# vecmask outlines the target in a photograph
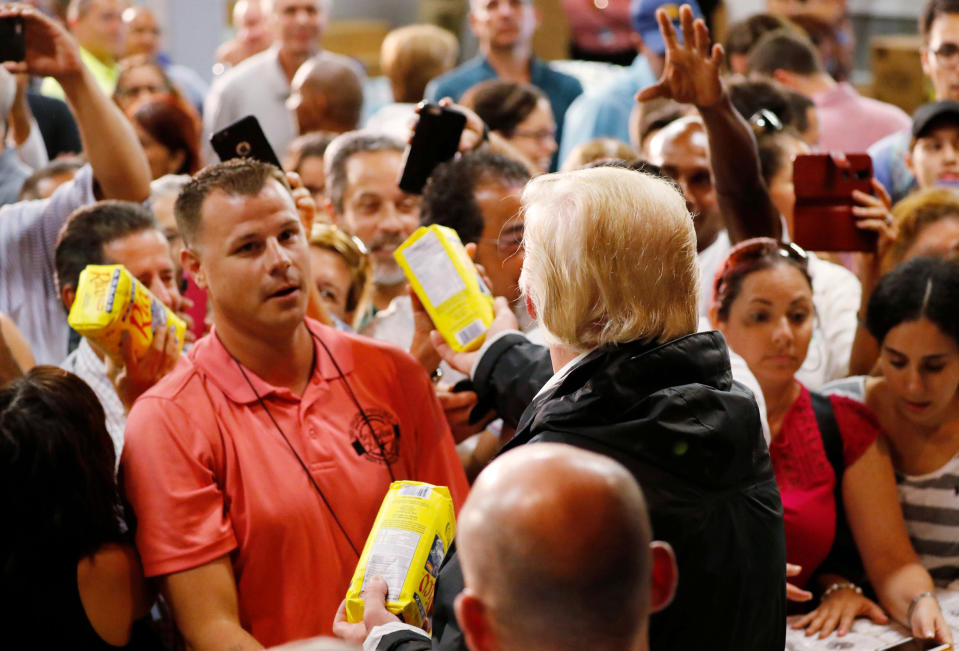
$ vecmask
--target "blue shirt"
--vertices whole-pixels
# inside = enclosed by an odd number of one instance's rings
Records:
[[[645,56],[637,55],[632,64],[618,73],[615,78],[603,85],[582,95],[574,101],[568,110],[562,135],[559,156],[560,161],[565,161],[575,147],[596,138],[607,137],[614,138],[629,144],[629,119],[632,109],[636,105],[635,96],[638,91],[657,82]]]
[[[540,89],[549,100],[557,128],[557,141],[564,132],[564,117],[571,104],[583,91],[580,82],[575,78],[550,68],[548,64],[533,57],[531,61],[530,76],[530,83]],[[426,99],[436,102],[447,96],[456,101],[470,88],[480,82],[498,78],[497,73],[483,56],[477,56],[445,74],[431,81],[425,91]],[[554,155],[554,167],[557,162]]]
[[[911,132],[909,128],[887,136],[876,142],[868,149],[868,153],[872,159],[874,177],[881,182],[889,193],[893,203],[897,202],[906,196],[916,185],[915,178],[905,161],[905,156],[908,152],[911,141]]]

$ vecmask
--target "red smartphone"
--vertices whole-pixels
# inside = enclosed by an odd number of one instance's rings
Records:
[[[840,167],[829,154],[805,154],[796,156],[793,169],[793,180],[796,198],[794,210],[793,241],[804,249],[815,251],[854,251],[871,252],[876,250],[877,233],[857,228],[852,209],[857,203],[851,195],[855,189],[872,195],[872,160],[867,154],[846,154],[849,166]]]

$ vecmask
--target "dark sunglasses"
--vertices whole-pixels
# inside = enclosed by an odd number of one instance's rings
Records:
[[[804,269],[808,268],[809,257],[806,251],[793,242],[785,242],[764,238],[733,249],[724,262],[715,280],[714,289],[714,296],[719,296],[731,272],[736,269],[770,256],[778,255],[793,261]]]

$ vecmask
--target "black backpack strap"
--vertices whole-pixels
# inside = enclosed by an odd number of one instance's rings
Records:
[[[829,396],[810,391],[811,403],[822,441],[826,456],[833,469],[836,480],[834,494],[836,513],[836,532],[832,547],[826,558],[817,570],[815,574],[830,573],[837,574],[865,588],[866,576],[858,551],[846,518],[842,489],[842,483],[845,467],[842,438]]]

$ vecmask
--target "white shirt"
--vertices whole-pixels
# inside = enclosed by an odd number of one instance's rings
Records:
[[[75,374],[87,383],[97,396],[105,413],[107,429],[113,441],[118,465],[121,454],[127,417],[126,410],[115,389],[106,374],[106,362],[98,357],[86,338],[82,338],[81,343],[61,364],[62,368]]]
[[[78,208],[95,202],[92,169],[87,164],[78,173],[73,180],[63,185],[48,199],[10,204],[0,208],[0,267],[4,271],[0,275],[0,311],[9,315],[24,335],[38,364],[58,364],[66,357],[69,332],[66,315],[56,290],[54,258],[58,234],[69,215]]]

